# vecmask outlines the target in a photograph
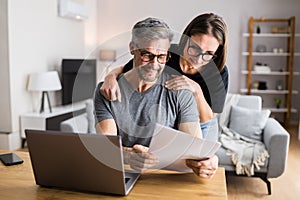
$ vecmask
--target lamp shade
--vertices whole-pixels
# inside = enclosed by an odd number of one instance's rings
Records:
[[[36,73],[30,74],[29,79],[28,88],[26,88],[30,91],[54,91],[62,89],[61,84],[57,71],[48,71],[50,72]]]
[[[116,58],[116,52],[115,50],[103,49],[99,51],[99,59],[102,61],[114,61]]]

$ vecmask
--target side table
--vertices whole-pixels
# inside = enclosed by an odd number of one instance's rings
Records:
[[[55,107],[52,108],[52,112],[45,112],[41,113],[37,112],[27,113],[20,116],[20,135],[22,139],[22,148],[24,148],[26,142],[25,129],[51,130],[60,130],[60,124],[61,122],[74,116],[85,112],[85,101],[81,102],[80,102],[68,105]]]

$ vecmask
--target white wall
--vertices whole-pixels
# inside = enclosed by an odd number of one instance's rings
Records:
[[[85,3],[91,15],[87,20],[81,21],[57,17],[58,0],[28,0],[24,1],[14,0],[1,0],[1,10],[5,8],[8,16],[6,22],[8,25],[5,29],[8,34],[8,44],[5,49],[8,50],[8,65],[4,65],[5,63],[1,62],[1,73],[5,72],[5,79],[0,79],[0,84],[3,84],[6,91],[3,97],[1,93],[1,102],[8,100],[11,105],[1,104],[1,111],[5,108],[5,114],[1,116],[1,120],[5,117],[5,124],[0,124],[0,132],[19,134],[19,118],[21,114],[37,110],[40,103],[40,94],[27,92],[26,87],[28,74],[35,72],[42,72],[52,70],[56,70],[60,71],[60,66],[62,58],[84,58],[97,42],[97,27],[96,18],[97,0],[80,1]],[[53,105],[60,104],[60,92],[50,94]],[[2,34],[0,38],[5,39]],[[7,3],[7,8],[4,7]]]
[[[223,17],[227,24],[229,33],[229,50],[227,64],[229,68],[230,77],[229,92],[235,93],[239,93],[240,85],[245,83],[246,77],[240,75],[241,67],[246,65],[243,60],[241,54],[242,48],[246,45],[246,41],[242,39],[242,33],[247,31],[248,20],[251,15],[257,18],[263,16],[266,18],[288,18],[292,16],[296,16],[296,27],[298,34],[300,30],[299,22],[300,18],[300,11],[299,13],[300,3],[298,0],[288,0],[284,1],[280,0],[250,0],[246,1],[234,0],[196,0],[185,0],[181,1],[167,0],[152,0],[146,3],[139,0],[128,0],[120,5],[120,1],[102,0],[98,5],[99,28],[98,33],[100,45],[125,32],[128,32],[136,22],[149,16],[157,17],[163,19],[172,27],[174,31],[182,32],[186,25],[196,16],[205,12],[213,12],[218,14]],[[299,77],[296,77],[293,87],[300,91]],[[300,110],[299,99],[299,94],[293,101],[295,106]],[[299,113],[292,115],[294,121],[297,121]],[[300,71],[300,65],[295,65],[295,71]],[[300,45],[299,38],[296,45]]]
[[[84,53],[85,57],[89,57],[92,52],[93,52],[96,47],[97,49],[98,41],[98,5],[98,0],[83,0],[85,4],[85,5],[88,9],[88,19],[84,20],[84,47],[85,45]]]

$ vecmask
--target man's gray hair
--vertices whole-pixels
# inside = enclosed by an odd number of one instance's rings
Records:
[[[134,26],[132,30],[132,41],[134,45],[138,45],[140,41],[140,40],[144,40],[149,41],[156,39],[167,39],[171,42],[173,38],[173,33],[169,27],[165,22],[160,19],[150,17],[138,22],[134,25]]]

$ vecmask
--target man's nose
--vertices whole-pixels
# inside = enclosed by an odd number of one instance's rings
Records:
[[[153,70],[154,69],[159,69],[160,67],[160,63],[158,62],[158,58],[156,55],[151,62],[150,62]]]

